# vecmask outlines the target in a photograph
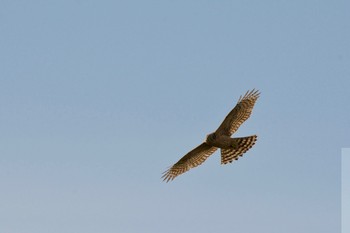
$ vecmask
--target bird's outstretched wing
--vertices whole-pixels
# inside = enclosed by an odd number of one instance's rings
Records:
[[[210,155],[214,153],[217,149],[216,147],[213,147],[204,142],[202,144],[195,148],[184,156],[176,163],[166,171],[164,172],[162,177],[164,181],[168,182],[174,179],[179,175],[187,171],[192,168],[196,167],[204,162]]]
[[[250,117],[251,113],[256,101],[258,98],[260,94],[258,90],[252,89],[254,90],[248,91],[247,91],[245,95],[240,97],[236,105],[226,117],[219,127],[216,131],[216,133],[231,136],[240,126],[240,125]]]

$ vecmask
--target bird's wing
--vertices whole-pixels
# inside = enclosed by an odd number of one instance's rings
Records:
[[[255,103],[258,98],[260,94],[258,90],[252,89],[254,90],[248,91],[247,91],[245,95],[240,97],[236,105],[226,117],[219,127],[216,131],[216,133],[231,136],[240,126],[243,122],[247,120],[250,116]]]
[[[168,182],[174,179],[179,175],[183,173],[184,173],[190,169],[198,166],[204,162],[210,155],[214,153],[217,149],[216,147],[213,147],[204,142],[202,144],[195,148],[184,156],[176,163],[166,171],[164,172],[162,177],[164,181]]]

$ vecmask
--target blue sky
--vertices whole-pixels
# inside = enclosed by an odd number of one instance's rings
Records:
[[[341,183],[342,191],[341,190],[342,194],[341,193],[342,198],[341,202],[342,210],[342,221],[341,219],[342,225],[342,232],[346,232],[350,230],[350,225],[348,220],[350,217],[350,199],[348,198],[350,195],[350,148],[344,148],[342,151],[341,169],[342,173],[342,185]]]
[[[170,1],[14,1],[2,0],[0,10],[0,222],[0,231],[10,233],[122,232],[126,233],[153,232],[254,232],[317,233],[340,232],[340,174],[341,148],[349,147],[350,88],[350,18],[348,1]],[[160,181],[161,173],[204,139],[206,134],[214,131],[235,104],[240,95],[253,88],[260,89],[261,95],[251,117],[237,132],[237,136],[258,135],[258,142],[242,159],[230,165],[221,166],[219,154],[215,153],[201,166],[188,172],[167,184]]]

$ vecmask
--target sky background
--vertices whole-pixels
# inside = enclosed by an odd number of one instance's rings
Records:
[[[230,1],[32,1],[0,0],[0,232],[13,233],[115,233],[193,232],[248,233],[258,232],[279,233],[319,233],[340,232],[341,148],[350,147],[350,91],[350,2],[345,0],[331,1],[302,0]],[[251,117],[237,132],[236,136],[259,135],[257,143],[244,157],[229,165],[221,166],[218,151],[202,165],[168,183],[161,182],[161,173],[205,139],[205,135],[215,130],[236,103],[240,95],[253,88],[259,89],[261,94]]]
[[[350,148],[344,148],[342,151],[341,169],[342,173],[342,182],[341,186],[342,188],[342,192],[341,196],[342,196],[341,202],[342,210],[342,221],[341,219],[342,225],[342,232],[346,233],[350,231],[350,223],[348,220],[350,217],[350,198],[349,200],[350,192]]]

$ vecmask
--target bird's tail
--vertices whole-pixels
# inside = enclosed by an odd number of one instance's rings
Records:
[[[237,138],[233,138],[235,147],[231,149],[221,149],[221,164],[223,164],[232,163],[233,159],[238,160],[239,156],[241,156],[251,148],[255,143],[257,139],[257,135],[252,135],[252,136]]]

